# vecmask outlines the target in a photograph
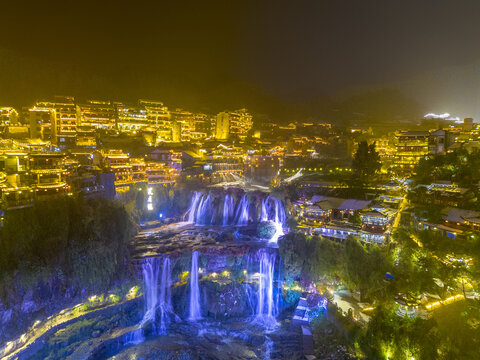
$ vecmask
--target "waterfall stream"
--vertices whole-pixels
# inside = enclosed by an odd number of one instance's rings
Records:
[[[276,230],[273,235],[269,240],[270,243],[277,243],[279,237],[283,236],[285,227],[286,217],[284,206],[281,200],[273,196],[265,195],[261,197],[261,204],[255,215],[252,210],[257,208],[256,203],[251,203],[246,193],[244,193],[236,204],[233,196],[229,193],[225,193],[223,201],[215,201],[215,195],[210,193],[194,192],[190,203],[190,207],[186,214],[186,220],[199,226],[213,225],[230,226],[228,225],[240,226],[244,226],[261,222],[271,222]]]
[[[198,279],[198,251],[193,251],[192,255],[192,259],[190,277],[190,285],[189,318],[187,318],[191,321],[196,321],[201,319],[200,293]]]
[[[233,198],[230,194],[226,194],[224,200],[223,208],[222,221],[222,225],[225,226],[229,225],[231,219],[234,213],[234,202]]]
[[[256,321],[263,324],[268,328],[274,327],[276,323],[276,315],[278,311],[277,307],[277,303],[274,299],[273,288],[274,290],[274,273],[276,254],[274,253],[270,253],[265,249],[259,249],[257,254],[260,267],[259,272],[259,281],[257,295],[257,304]]]
[[[250,204],[246,194],[244,194],[241,199],[237,207],[237,208],[235,216],[235,225],[239,226],[243,226],[248,225]]]

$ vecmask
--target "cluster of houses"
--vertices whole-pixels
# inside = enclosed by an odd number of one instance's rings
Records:
[[[346,199],[321,195],[314,195],[310,198],[303,198],[294,203],[293,210],[299,221],[299,228],[309,234],[314,234],[341,241],[352,235],[359,237],[362,241],[378,243],[382,243],[388,240],[394,220],[398,212],[396,208],[390,206],[383,201],[377,200],[368,200]]]
[[[395,223],[399,224],[400,216],[402,225],[419,230],[434,230],[446,237],[454,239],[466,236],[476,231],[480,231],[480,212],[461,208],[468,198],[469,190],[447,181],[438,181],[425,185],[415,185],[409,180],[394,179],[378,188],[379,193],[370,200],[347,199],[333,196],[319,195],[317,193],[335,194],[336,188],[332,188],[324,184],[313,184],[317,187],[303,186],[309,190],[293,205],[293,211],[298,220],[298,228],[308,234],[315,234],[341,241],[352,235],[359,237],[363,241],[368,242],[383,243],[388,240]],[[442,208],[439,220],[435,222],[429,221],[416,211],[416,205],[424,205],[428,203]],[[399,209],[407,191],[409,192],[410,206],[406,209]]]

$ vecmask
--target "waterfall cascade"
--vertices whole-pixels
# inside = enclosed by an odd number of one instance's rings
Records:
[[[263,223],[263,221],[268,221],[269,217],[268,218],[269,206],[270,206],[269,202],[270,196],[269,196],[262,198],[261,210],[261,214],[260,219]]]
[[[158,300],[158,282],[160,270],[160,258],[146,258],[142,264],[142,274],[144,286],[144,300],[145,306],[144,315],[136,330],[127,335],[126,343],[138,344],[144,341],[145,339],[143,331],[143,326],[148,322],[152,321],[153,331],[156,332],[156,312]]]
[[[188,222],[194,223],[197,225],[211,225],[215,223],[216,212],[213,206],[213,202],[212,198],[209,193],[205,194],[199,192],[195,192],[192,197],[189,209],[186,218]]]
[[[139,344],[145,340],[143,331],[143,327],[146,323],[151,322],[153,334],[162,334],[166,333],[167,326],[170,322],[172,318],[177,318],[173,310],[171,295],[171,269],[170,258],[166,256],[162,258],[160,257],[147,258],[142,265],[142,272],[144,287],[144,294],[145,310],[144,315],[137,329],[128,336],[127,343]],[[161,314],[158,319],[158,312]],[[160,268],[161,270],[161,278],[160,275]]]
[[[155,333],[156,331],[156,313],[158,302],[158,284],[160,272],[160,258],[147,258],[142,265],[142,272],[144,284],[145,311],[144,316],[141,322],[141,326],[142,325],[150,321],[152,322]]]
[[[171,284],[172,286],[171,273],[171,265],[170,258],[167,256],[163,258],[162,273],[160,287],[160,296],[159,300],[160,316],[160,332],[166,334],[167,326],[170,322],[172,317],[176,318],[173,308],[172,303]]]
[[[236,213],[235,216],[235,222],[234,220],[235,225],[239,226],[243,226],[248,225],[249,217],[250,202],[249,201],[247,197],[247,194],[244,194],[241,199],[237,207]]]
[[[284,235],[284,229],[286,216],[283,204],[281,200],[272,196],[267,195],[261,198],[260,213],[255,214],[251,214],[251,210],[256,208],[255,204],[251,204],[246,192],[235,205],[234,197],[229,193],[226,193],[222,202],[220,202],[220,207],[214,204],[214,195],[207,193],[195,192],[192,196],[189,209],[186,216],[187,221],[199,225],[219,225],[226,226],[230,225],[239,226],[247,226],[251,221],[251,216],[253,216],[255,222],[271,221],[275,226],[276,232],[269,242],[276,243],[279,237]]]
[[[278,198],[268,196],[262,199],[260,219],[262,221],[272,221],[275,227],[275,233],[269,241],[271,243],[277,243],[279,237],[284,235],[284,227],[286,216],[283,204]]]
[[[195,216],[197,212],[198,208],[198,205],[202,196],[202,192],[194,192],[193,196],[192,197],[188,213],[187,220],[188,222],[192,222],[192,223],[196,222],[196,218]]]
[[[273,197],[272,198],[272,199],[274,203],[275,214],[274,218],[274,222],[284,224],[286,219],[286,216],[284,207],[282,201],[277,198]]]
[[[192,260],[190,276],[190,291],[189,314],[189,321],[196,321],[201,319],[200,294],[198,278],[198,251],[194,251],[192,254]]]
[[[234,201],[232,195],[228,194],[226,194],[224,200],[222,218],[222,224],[223,226],[227,226],[229,224],[234,213]]]
[[[256,321],[263,324],[268,328],[273,328],[276,324],[276,316],[278,312],[278,303],[274,299],[274,273],[276,254],[269,252],[265,249],[259,249],[257,255],[260,267],[259,272],[259,279],[257,295],[257,302]]]

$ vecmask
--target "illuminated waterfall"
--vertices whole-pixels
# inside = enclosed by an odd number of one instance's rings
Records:
[[[276,231],[272,237],[269,241],[271,243],[277,243],[279,237],[284,235],[284,231],[283,228],[286,217],[283,204],[280,200],[274,197],[272,197],[272,199],[274,203],[274,217],[273,221],[275,226]]]
[[[284,207],[282,201],[277,198],[273,197],[272,198],[272,199],[274,203],[274,211],[275,209],[274,222],[277,223],[284,224],[286,217]]]
[[[248,225],[250,204],[246,194],[244,194],[241,199],[238,205],[237,204],[237,208],[235,216],[235,225],[239,226],[243,226]]]
[[[268,218],[269,201],[270,197],[269,196],[262,198],[261,208],[261,212],[260,221],[268,221],[269,217]]]
[[[158,301],[158,282],[160,270],[160,263],[159,258],[146,258],[142,264],[142,272],[144,287],[144,297],[145,311],[142,319],[136,330],[131,333],[127,334],[126,343],[138,344],[144,341],[145,339],[143,331],[143,327],[147,322],[152,322],[153,330],[156,333],[156,312]]]
[[[196,321],[201,319],[200,293],[199,287],[198,266],[198,259],[199,255],[197,250],[192,253],[192,259],[190,277],[190,291],[189,314],[189,321]]]
[[[170,258],[167,256],[163,258],[162,273],[160,285],[160,295],[159,299],[160,317],[160,332],[165,334],[171,316],[174,316],[171,297],[171,267]]]
[[[206,194],[202,195],[201,200],[198,206],[198,210],[196,213],[195,223],[198,225],[206,225],[211,224],[212,220],[211,198],[210,194]]]
[[[223,205],[222,224],[224,226],[228,225],[231,217],[233,216],[234,210],[234,202],[233,198],[230,194],[226,194]]]
[[[286,218],[284,207],[282,201],[277,198],[268,196],[262,199],[260,221],[271,221],[275,228],[275,233],[269,241],[271,243],[277,243],[279,237],[284,235],[284,231],[283,229]]]
[[[202,197],[202,193],[200,192],[194,192],[194,194],[192,197],[189,210],[188,209],[188,214],[187,221],[193,223],[195,223],[195,217],[199,202]]]
[[[156,313],[158,302],[158,284],[160,272],[160,258],[147,258],[142,265],[142,271],[144,283],[144,291],[145,309],[145,313],[141,324],[151,321],[153,325],[154,331],[156,333]]]
[[[256,321],[264,325],[268,328],[273,328],[276,324],[276,319],[275,317],[278,311],[277,304],[274,300],[273,292],[274,284],[274,270],[276,257],[275,253],[270,253],[265,249],[259,249],[257,255],[260,266],[259,273],[259,280],[257,296],[257,302]]]
[[[143,326],[151,321],[153,334],[157,335],[166,333],[167,327],[172,318],[177,318],[173,310],[171,296],[171,269],[170,258],[166,256],[162,258],[155,257],[145,259],[142,265],[142,272],[144,287],[144,293],[145,313],[140,323],[135,331],[127,335],[126,343],[139,344],[145,340]],[[158,319],[158,311],[160,314],[160,319]],[[161,279],[160,276],[160,267],[161,269]]]
[[[220,225],[225,226],[229,225],[242,226],[246,226],[252,221],[250,212],[252,205],[257,209],[257,204],[251,204],[247,193],[244,193],[240,199],[236,204],[233,196],[226,192],[222,201],[216,201],[216,194],[198,192],[194,192],[190,203],[190,207],[187,213],[187,221],[199,225]],[[285,234],[283,230],[286,218],[284,207],[282,201],[272,196],[266,195],[261,200],[259,212],[253,222],[259,222],[270,221],[274,224],[276,229],[275,234],[270,241],[276,243],[279,237]]]

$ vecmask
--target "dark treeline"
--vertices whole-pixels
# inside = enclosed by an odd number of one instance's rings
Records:
[[[96,289],[106,288],[117,278],[128,272],[128,243],[136,230],[136,224],[121,203],[105,199],[85,200],[81,198],[66,197],[38,202],[32,207],[9,211],[5,215],[3,226],[0,230],[0,270],[3,295],[9,280],[15,275],[22,274],[22,280],[29,279],[36,281],[38,275],[50,276],[54,273],[59,277],[65,279],[68,285]]]
[[[393,242],[381,247],[375,244],[366,244],[353,237],[349,237],[342,244],[319,236],[307,236],[301,233],[290,233],[279,240],[279,248],[287,284],[296,280],[307,285],[313,282],[328,298],[325,283],[341,284],[353,292],[359,292],[361,302],[371,303],[370,321],[362,328],[349,312],[348,316],[335,315],[337,307],[329,306],[330,317],[319,317],[312,323],[317,350],[331,347],[331,342],[342,344],[358,357],[372,359],[475,359],[480,341],[479,300],[468,299],[449,306],[445,306],[434,312],[431,318],[425,319],[419,316],[413,318],[396,315],[395,295],[406,294],[414,298],[426,293],[440,295],[443,299],[456,292],[459,278],[478,278],[480,257],[478,237],[471,237],[463,243],[450,240],[448,244],[430,231],[413,233],[401,228],[393,233]],[[441,261],[447,253],[462,254],[466,248],[470,249],[469,254],[473,259],[474,266],[450,266]],[[416,237],[424,244],[421,248],[411,238]],[[388,271],[393,277],[389,280],[385,277]],[[332,331],[338,324],[340,331]],[[443,285],[438,285],[439,279]]]

